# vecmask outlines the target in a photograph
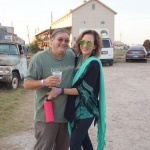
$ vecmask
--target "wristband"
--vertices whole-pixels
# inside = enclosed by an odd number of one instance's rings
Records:
[[[60,95],[61,93],[61,88],[57,88],[57,94]]]
[[[64,88],[61,88],[61,95],[65,94],[64,93]]]
[[[42,87],[46,86],[44,84],[43,78],[41,81]]]

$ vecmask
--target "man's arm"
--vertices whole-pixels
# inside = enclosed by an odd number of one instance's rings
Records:
[[[61,79],[60,81],[59,77],[54,76],[50,76],[44,79],[38,80],[33,79],[29,79],[25,80],[23,85],[25,89],[36,90],[45,86],[51,87],[59,85],[61,83]]]
[[[35,90],[41,88],[42,86],[41,80],[37,80],[29,79],[30,80],[25,80],[23,85],[25,89]]]

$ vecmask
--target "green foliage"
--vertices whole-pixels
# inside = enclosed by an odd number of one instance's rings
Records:
[[[37,40],[34,40],[31,44],[30,42],[29,48],[30,46],[30,51],[33,53],[37,53],[38,49],[39,49],[38,46]]]

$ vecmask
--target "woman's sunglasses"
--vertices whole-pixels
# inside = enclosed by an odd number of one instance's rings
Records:
[[[93,42],[82,40],[79,42],[80,46],[84,46],[86,43],[86,45],[88,48],[92,47],[93,44],[91,43]]]
[[[63,41],[68,44],[70,41],[71,40],[67,39],[59,38],[58,40],[59,42],[63,42]]]

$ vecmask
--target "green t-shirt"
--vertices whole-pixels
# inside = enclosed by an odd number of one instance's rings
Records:
[[[67,88],[71,87],[72,79],[73,81],[74,62],[75,56],[71,50],[67,50],[65,56],[60,60],[57,59],[50,51],[51,50],[45,50],[34,55],[31,60],[28,69],[27,75],[24,80],[31,79],[39,80],[47,78],[48,76],[52,76],[52,72],[55,70],[59,70],[62,71],[62,81],[59,87],[63,88]],[[48,87],[44,87],[37,90],[35,90],[35,121],[40,121],[45,122],[45,116],[43,104],[45,99],[46,99],[46,92],[47,94],[50,90]],[[53,104],[54,118],[55,122],[63,123],[68,121],[64,118],[64,111],[66,103],[67,97],[67,95],[61,95],[54,99],[53,100]]]

